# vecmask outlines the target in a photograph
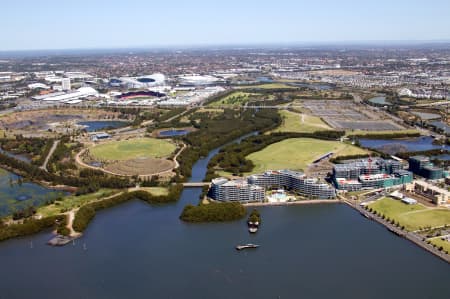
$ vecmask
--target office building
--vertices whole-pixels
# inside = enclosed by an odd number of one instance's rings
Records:
[[[415,174],[423,177],[430,180],[436,180],[444,178],[443,173],[444,173],[443,168],[440,168],[435,166],[430,162],[430,158],[425,156],[414,156],[409,158],[409,170],[413,172]]]
[[[61,81],[62,89],[63,91],[67,91],[71,90],[71,83],[70,78],[63,78]]]

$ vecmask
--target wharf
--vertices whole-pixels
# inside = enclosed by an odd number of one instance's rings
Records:
[[[79,237],[74,237],[59,235],[57,235],[47,242],[48,245],[53,246],[62,246],[66,245],[74,240],[78,238]]]

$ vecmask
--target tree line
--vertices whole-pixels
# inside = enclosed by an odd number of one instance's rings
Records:
[[[238,220],[243,218],[246,214],[246,210],[243,205],[237,202],[227,202],[223,203],[214,203],[204,204],[196,206],[190,205],[185,206],[180,217],[181,220],[188,222],[221,222]]]
[[[182,152],[178,158],[180,163],[178,174],[184,178],[190,177],[193,164],[202,157],[206,157],[210,151],[249,133],[256,131],[265,131],[270,130],[280,125],[282,121],[278,113],[275,109],[262,109],[256,112],[249,110],[243,111],[228,109],[224,109],[224,114],[212,116],[205,113],[194,113],[190,118],[200,120],[197,126],[199,130],[191,133],[183,137],[183,141],[189,146]]]

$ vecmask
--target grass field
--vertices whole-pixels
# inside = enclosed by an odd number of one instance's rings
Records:
[[[231,106],[241,106],[248,102],[251,97],[259,94],[256,94],[244,92],[237,91],[232,93],[217,101],[211,102],[213,103],[208,104],[208,107],[217,107],[230,105]]]
[[[450,253],[450,242],[445,240],[443,240],[439,237],[436,237],[428,240],[432,242],[430,243],[433,244],[438,248],[442,246],[443,247],[443,251],[446,251]]]
[[[329,141],[307,138],[292,138],[270,145],[261,151],[250,154],[250,155],[246,157],[254,162],[256,168],[251,172],[256,173],[271,169],[273,170],[282,169],[300,170],[304,169],[317,158],[329,152],[334,152],[336,156],[363,154],[367,152],[355,146],[336,141]]]
[[[101,160],[127,160],[141,158],[160,158],[169,156],[173,152],[175,151],[176,147],[173,143],[163,139],[145,138],[139,138],[137,139],[119,141],[113,141],[101,144],[90,148],[90,152],[92,156]]]
[[[312,132],[324,130],[330,130],[331,128],[326,124],[318,117],[313,116],[305,114],[301,114],[285,110],[282,110],[279,112],[282,117],[283,123],[276,129],[272,132]]]
[[[88,203],[105,197],[110,196],[118,192],[118,191],[110,189],[101,189],[97,192],[79,196],[71,195],[64,197],[62,201],[57,201],[53,204],[41,207],[36,212],[44,217],[56,215],[82,206]]]
[[[406,230],[413,231],[426,227],[436,227],[448,224],[450,224],[450,210],[443,208],[429,208],[420,204],[410,205],[405,204],[400,201],[389,198],[383,198],[369,205],[369,207],[391,219],[399,222],[401,226],[405,226]]]
[[[143,190],[148,192],[155,196],[168,195],[169,191],[168,188],[162,187],[142,187],[138,189],[141,190]]]

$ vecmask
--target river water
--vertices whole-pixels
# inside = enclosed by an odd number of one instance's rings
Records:
[[[349,207],[339,204],[259,208],[263,221],[260,231],[254,235],[249,235],[244,220],[230,223],[198,224],[187,224],[178,219],[184,205],[197,203],[201,188],[184,189],[178,203],[160,206],[151,206],[139,201],[133,201],[98,213],[82,237],[73,244],[60,248],[49,247],[44,243],[51,237],[49,232],[0,243],[0,298],[250,298],[450,298],[450,268],[448,264],[409,242],[390,233],[383,227],[366,219]],[[195,164],[191,181],[199,181],[203,179],[208,161],[217,150]],[[239,252],[234,249],[235,245],[250,242],[260,244],[258,249]]]
[[[361,146],[374,149],[379,149],[384,146],[391,145],[397,145],[401,148],[403,148],[410,152],[417,151],[426,151],[436,149],[450,150],[450,146],[446,145],[445,146],[433,144],[434,138],[427,136],[421,136],[423,137],[400,139],[359,139]]]

